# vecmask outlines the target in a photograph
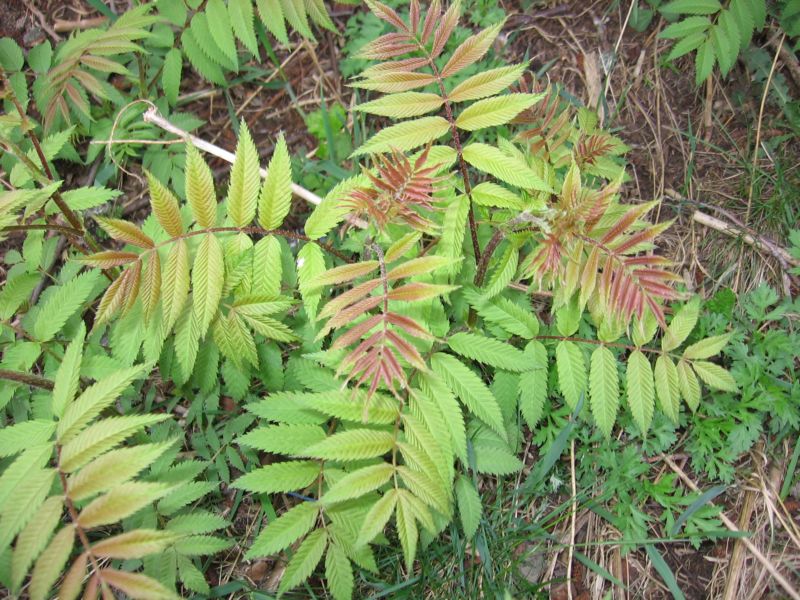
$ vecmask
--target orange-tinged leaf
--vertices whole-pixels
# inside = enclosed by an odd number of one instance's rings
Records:
[[[109,250],[103,251],[88,255],[79,257],[76,260],[97,268],[107,269],[128,264],[139,258],[138,253]]]
[[[99,574],[103,581],[122,592],[133,600],[166,600],[179,597],[173,592],[172,592],[157,581],[145,575],[138,573],[125,572],[107,568],[100,570]]]
[[[172,192],[150,173],[145,171],[148,181],[152,208],[157,220],[166,233],[172,237],[179,237],[183,232],[183,227],[178,202]]]
[[[161,265],[158,253],[154,251],[148,256],[142,287],[141,293],[144,317],[146,322],[149,322],[150,318],[154,313],[160,298],[161,286]]]
[[[309,283],[309,287],[313,288],[317,288],[329,285],[334,285],[349,282],[359,277],[370,273],[377,269],[379,264],[377,260],[371,260],[358,263],[342,265],[328,270],[316,277]]]
[[[134,245],[144,248],[153,248],[154,244],[153,240],[143,233],[140,228],[133,224],[123,220],[101,217],[96,217],[97,221],[100,225],[113,239]]]
[[[504,25],[504,21],[484,30],[477,34],[471,36],[460,45],[453,53],[441,72],[441,76],[446,78],[473,64],[482,58],[491,46]]]
[[[403,278],[422,274],[429,273],[452,263],[451,259],[441,256],[433,255],[423,256],[424,257],[415,258],[403,263],[392,269],[387,273],[387,280],[391,281]]]
[[[416,282],[407,284],[391,290],[388,295],[388,299],[410,302],[424,300],[446,294],[458,288],[456,286],[421,283]]]

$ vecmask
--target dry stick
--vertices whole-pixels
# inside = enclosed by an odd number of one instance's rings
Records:
[[[775,580],[793,600],[800,600],[800,593],[792,585],[777,569],[772,563],[753,543],[747,536],[739,538],[755,559],[762,564]],[[664,455],[663,459],[669,466],[692,491],[696,492],[700,492],[699,488],[685,472],[668,456]],[[742,531],[736,525],[724,512],[720,512],[719,517],[727,528],[732,532],[737,533]],[[708,503],[713,506],[713,502]]]
[[[723,596],[723,600],[735,600],[744,559],[744,546],[741,538],[735,541],[728,567],[728,576]],[[740,515],[738,525],[740,529],[747,530],[751,518],[755,508],[755,490],[749,488],[745,494],[744,506]]]
[[[747,206],[744,222],[744,226],[749,226],[749,220],[751,211],[754,189],[754,181],[761,139],[762,124],[765,106],[772,80],[780,54],[780,50],[785,40],[786,34],[783,33],[778,44],[779,50],[775,52],[773,60],[761,99],[757,123],[755,143],[751,163],[751,172]],[[743,245],[740,250],[736,275],[733,286],[733,290],[737,293],[741,275],[741,264],[743,257],[744,249]]]
[[[152,107],[142,115],[145,122],[153,124],[166,131],[182,137],[182,138],[191,142],[195,147],[232,164],[235,158],[233,153],[201,139],[176,126],[161,116],[156,108]],[[292,182],[290,190],[297,196],[314,205],[318,205],[322,202],[322,198],[310,191]],[[348,214],[345,218],[352,224],[360,228],[367,228],[367,223],[361,219]],[[262,179],[267,176],[266,168],[259,168]]]
[[[692,216],[693,220],[705,226],[726,234],[730,236],[739,238],[744,242],[775,257],[781,264],[785,268],[790,265],[795,266],[800,266],[800,259],[794,257],[785,249],[764,237],[751,234],[746,232],[741,228],[698,210],[695,210]]]

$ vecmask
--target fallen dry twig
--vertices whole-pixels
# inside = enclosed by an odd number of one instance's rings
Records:
[[[234,154],[222,148],[195,136],[171,123],[160,114],[155,107],[151,107],[143,115],[143,121],[153,124],[166,131],[172,133],[190,141],[197,148],[232,164],[235,158]],[[318,205],[322,202],[322,198],[309,190],[293,183],[290,188],[295,195],[314,205]],[[367,222],[347,214],[345,218],[352,224],[361,228],[367,228]],[[266,177],[268,171],[264,168],[260,168],[261,177]]]

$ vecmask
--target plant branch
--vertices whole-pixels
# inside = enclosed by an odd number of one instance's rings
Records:
[[[354,260],[329,244],[316,240],[312,240],[306,235],[286,230],[279,229],[271,230],[253,226],[243,227],[228,226],[226,227],[216,227],[191,231],[164,241],[144,251],[141,256],[182,239],[193,237],[200,235],[212,233],[242,233],[266,235],[276,235],[285,238],[317,244],[322,249],[343,261],[351,264]]]
[[[73,228],[56,224],[48,223],[43,224],[35,224],[15,225],[7,226],[2,228],[2,232],[15,232],[35,230],[56,231],[60,232],[68,236],[77,237],[81,237],[82,232]]]
[[[12,101],[21,119],[21,128],[25,133],[32,145],[41,164],[41,169],[51,184],[56,181],[40,142],[28,120],[27,114],[16,95],[4,72],[3,79],[8,98]],[[100,247],[85,227],[78,216],[67,204],[57,189],[53,194],[52,198],[72,228],[80,232],[89,247],[95,252],[99,251]],[[24,152],[18,156],[32,172],[35,173],[40,170],[30,161]]]
[[[3,379],[47,390],[52,390],[54,386],[54,382],[48,379],[28,373],[26,373],[4,369],[0,369],[0,379]]]
[[[68,483],[65,474],[60,465],[62,449],[60,445],[56,445],[57,457],[57,469],[60,481],[64,491],[64,500],[74,528],[84,548],[85,552],[95,571],[97,577],[104,589],[106,585],[101,576],[101,569],[98,561],[91,550],[91,545],[85,530],[79,525],[79,516],[75,506],[68,492]]]
[[[463,157],[463,150],[452,109],[451,103],[446,92],[441,74],[432,57],[423,43],[415,38],[416,43],[425,56],[436,80],[444,105],[446,118],[450,125],[451,133],[457,154],[457,158],[465,192],[469,200],[468,218],[474,257],[477,264],[481,256],[481,252],[473,206],[472,191],[466,162]]]

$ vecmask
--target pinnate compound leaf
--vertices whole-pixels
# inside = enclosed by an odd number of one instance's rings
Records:
[[[279,587],[279,595],[299,585],[311,575],[322,558],[328,541],[326,529],[317,529],[308,535],[295,552],[290,560],[282,577]]]
[[[450,126],[447,120],[438,116],[431,116],[403,122],[383,129],[368,140],[350,156],[354,157],[369,154],[376,154],[389,152],[394,150],[401,151],[408,151],[437,139],[449,131]]]
[[[264,229],[273,230],[279,228],[291,208],[292,187],[291,172],[291,162],[286,142],[282,133],[277,141],[273,154],[268,166],[268,171],[261,190],[258,203],[259,223]]]
[[[523,352],[511,345],[489,337],[471,333],[460,332],[448,337],[448,344],[450,348],[460,355],[497,368],[513,372],[520,372],[526,370],[525,358]]]
[[[463,130],[472,131],[505,124],[515,118],[518,114],[532,106],[544,98],[545,94],[512,93],[505,95],[484,99],[474,103],[462,111],[456,120],[456,125]]]
[[[455,491],[462,528],[466,539],[470,540],[474,537],[480,523],[482,512],[482,505],[480,496],[473,482],[463,475],[460,475],[455,483]]]
[[[459,398],[471,412],[489,426],[505,440],[506,434],[501,411],[498,402],[484,382],[469,368],[453,356],[442,353],[435,353],[431,359],[431,366],[433,370]]]
[[[319,504],[315,502],[301,502],[267,525],[258,536],[246,554],[246,559],[250,559],[272,555],[286,548],[310,530],[316,522],[319,510]]]
[[[635,350],[629,355],[626,373],[626,383],[627,401],[633,417],[643,435],[647,432],[652,421],[655,401],[653,372],[649,361],[641,351]]]
[[[735,392],[738,390],[738,386],[734,378],[727,370],[720,366],[707,361],[693,361],[692,366],[698,377],[710,387],[716,389],[724,391]]]
[[[570,409],[576,409],[582,395],[587,391],[587,377],[585,361],[582,351],[574,342],[566,341],[560,341],[556,347],[556,362],[559,387]]]
[[[463,158],[475,168],[491,175],[509,184],[520,188],[548,192],[553,191],[539,176],[535,174],[527,164],[519,158],[506,154],[496,147],[478,142],[466,146],[463,151]]]
[[[212,174],[208,166],[196,148],[192,144],[187,145],[185,178],[186,194],[188,202],[195,220],[199,227],[206,229],[215,226],[217,203]]]
[[[521,64],[496,68],[481,72],[468,78],[456,86],[448,95],[448,99],[453,102],[460,102],[470,100],[476,100],[497,94],[518,81],[527,67],[527,64]]]

